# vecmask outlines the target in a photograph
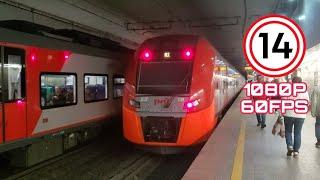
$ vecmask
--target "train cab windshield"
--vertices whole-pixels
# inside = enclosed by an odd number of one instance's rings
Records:
[[[145,62],[141,62],[139,66],[139,71],[137,85],[137,94],[167,95],[166,96],[172,95],[183,94],[189,94],[191,76],[192,74],[192,61],[178,60],[176,61],[163,61]]]

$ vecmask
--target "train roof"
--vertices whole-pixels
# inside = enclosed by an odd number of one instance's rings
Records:
[[[0,30],[0,41],[5,42],[24,45],[29,46],[33,46],[41,48],[45,48],[59,50],[69,50],[76,53],[94,56],[114,58],[115,57],[120,57],[124,54],[128,54],[133,53],[133,50],[124,47],[117,43],[110,40],[104,39],[85,33],[74,30],[70,30],[64,29],[57,30],[44,26],[26,22],[16,21],[1,21]],[[27,23],[29,26],[19,26],[19,25]],[[23,29],[20,28],[27,27]]]
[[[183,38],[192,39],[196,40],[200,38],[200,36],[199,35],[185,34],[170,34],[168,35],[162,35],[153,37],[146,40],[146,41],[153,40],[169,39],[174,39]]]
[[[183,39],[184,42],[188,42],[194,44],[197,42],[200,37],[201,36],[196,35],[180,34],[173,34],[171,35],[163,35],[154,37],[147,39],[143,42],[141,46],[148,44],[154,44],[166,42],[170,41],[171,42],[177,41]]]

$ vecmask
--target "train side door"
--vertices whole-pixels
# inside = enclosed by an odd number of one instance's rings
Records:
[[[1,114],[2,134],[2,142],[6,142],[15,140],[26,137],[26,119],[25,84],[25,52],[23,49],[7,47],[1,46],[1,66],[0,70],[1,104]]]

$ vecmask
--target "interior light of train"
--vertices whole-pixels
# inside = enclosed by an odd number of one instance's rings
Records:
[[[188,49],[186,49],[184,50],[182,55],[183,59],[188,60],[192,59],[193,58],[193,54],[192,50]]]
[[[164,52],[164,58],[170,58],[171,56],[170,52]]]
[[[305,20],[306,16],[305,15],[300,15],[298,18],[298,20],[302,21],[300,20]]]
[[[225,66],[218,66],[220,67],[220,71],[226,71],[227,69],[227,67]]]
[[[152,54],[150,50],[144,50],[140,56],[140,60],[141,59],[145,61],[150,61],[152,58]]]
[[[21,69],[23,67],[19,64],[4,64],[4,67],[11,68]]]

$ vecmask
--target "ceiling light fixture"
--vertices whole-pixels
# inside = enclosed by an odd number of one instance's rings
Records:
[[[301,20],[305,20],[306,16],[304,15],[300,15],[297,19],[301,21]]]

